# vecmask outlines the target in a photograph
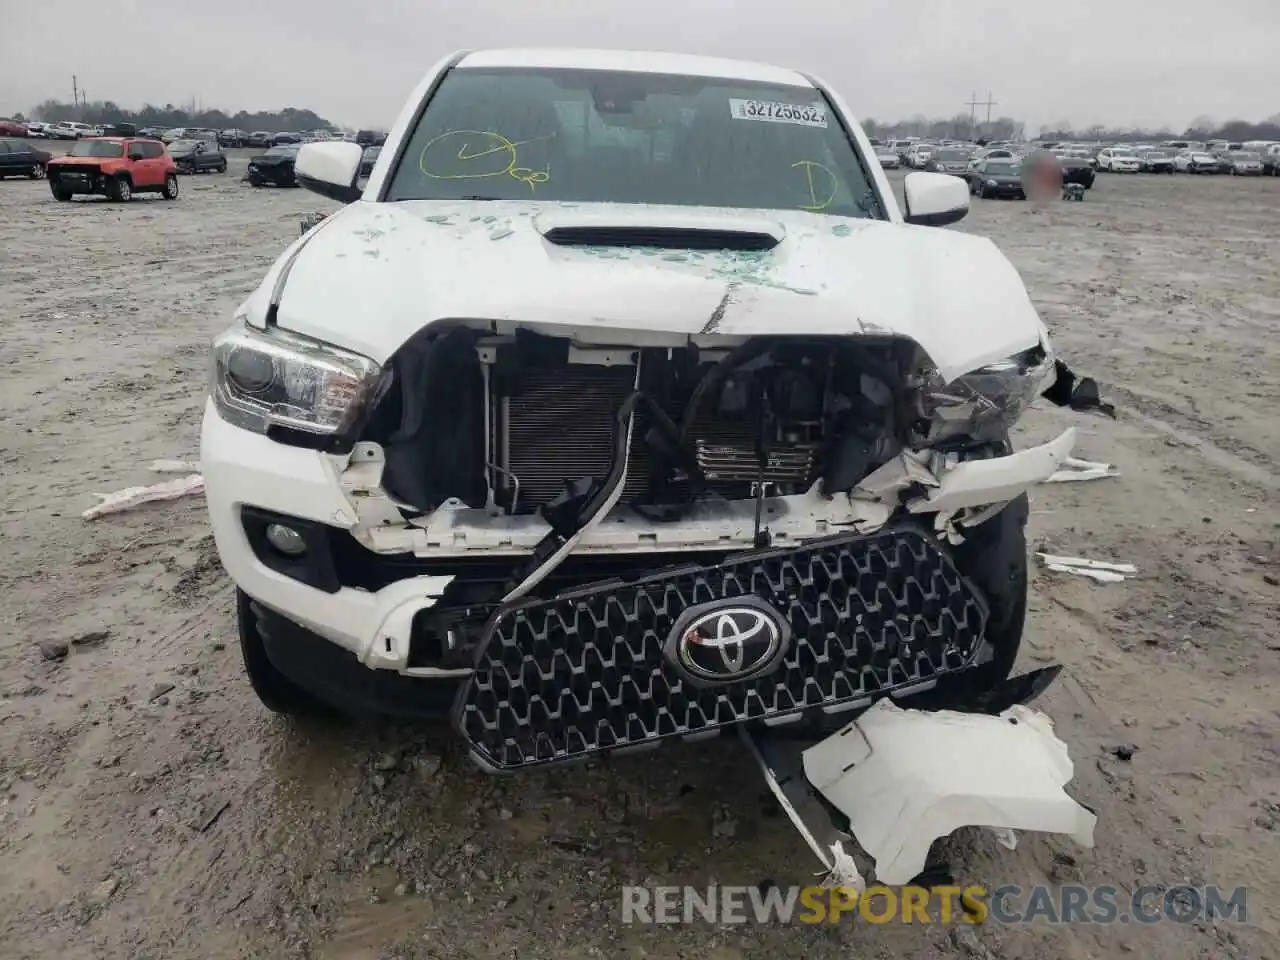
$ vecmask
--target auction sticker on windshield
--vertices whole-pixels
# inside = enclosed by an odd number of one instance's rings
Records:
[[[825,108],[817,104],[799,104],[738,99],[729,99],[731,116],[736,119],[791,123],[824,128],[828,126]]]

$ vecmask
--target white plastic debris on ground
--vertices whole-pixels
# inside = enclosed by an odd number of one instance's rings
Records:
[[[200,468],[198,461],[160,459],[152,461],[149,468],[152,472],[167,473],[185,473],[189,474],[199,472]]]
[[[1063,461],[1061,468],[1045,479],[1043,483],[1051,483],[1085,481],[1119,476],[1119,469],[1110,464],[1069,457]]]
[[[1047,569],[1057,572],[1068,573],[1088,577],[1101,582],[1121,582],[1138,573],[1137,568],[1133,564],[1091,560],[1083,558],[1037,553],[1038,557]]]
[[[100,502],[82,512],[82,519],[93,520],[104,515],[126,511],[142,504],[153,502],[175,500],[186,496],[203,493],[205,484],[200,473],[191,473],[186,476],[148,486],[135,486],[108,494],[94,493]],[[168,473],[183,473],[199,469],[198,463],[179,460],[156,460],[149,466],[153,472]]]
[[[1014,838],[1014,829],[1071,835],[1082,847],[1092,848],[1096,816],[1063,791],[1074,773],[1067,747],[1053,732],[1051,720],[1044,714],[1019,704],[996,716],[948,711],[929,712],[903,709],[883,699],[842,730],[803,752],[806,779],[849,819],[855,840],[874,858],[877,883],[904,885],[924,871],[931,843],[963,826],[984,826],[997,831],[1002,844]]]
[[[865,892],[866,884],[853,858],[844,848],[842,843],[837,842],[830,845],[830,870],[824,878],[822,885],[827,888],[851,888],[856,890],[860,893]]]

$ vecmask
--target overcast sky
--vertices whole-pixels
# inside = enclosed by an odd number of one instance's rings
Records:
[[[857,0],[628,0],[372,0],[367,5],[343,0],[4,0],[0,24],[0,114],[25,111],[49,96],[70,101],[73,72],[93,99],[111,99],[125,106],[191,102],[230,110],[308,107],[342,125],[387,125],[424,71],[439,57],[459,47],[577,45],[667,50],[754,59],[813,71],[841,90],[859,116],[881,119],[956,115],[973,92],[998,100],[992,114],[1023,118],[1031,129],[1060,120],[1087,124],[1184,126],[1195,116],[1257,120],[1280,112],[1280,0]]]

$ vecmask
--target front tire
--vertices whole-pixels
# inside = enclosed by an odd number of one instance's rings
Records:
[[[1029,513],[1029,498],[1024,494],[1008,504],[1000,513],[966,532],[966,540],[954,549],[956,567],[974,582],[987,598],[989,609],[986,638],[993,655],[991,660],[977,668],[958,675],[954,680],[957,689],[971,695],[985,694],[1009,677],[1015,664],[1024,632],[1028,594],[1028,561],[1025,528]]]
[[[262,630],[265,618],[260,618],[255,611],[257,604],[238,588],[236,594],[238,630],[243,661],[250,684],[258,698],[271,712],[287,716],[315,717],[334,713],[323,702],[284,676],[271,662],[267,654]]]
[[[116,202],[129,202],[132,198],[132,186],[127,177],[117,177],[108,182],[106,190],[109,199]]]
[[[46,174],[45,169],[43,165],[38,164],[32,167],[28,175],[31,180],[39,180],[44,178]]]
[[[161,192],[163,199],[171,201],[176,199],[179,195],[179,184],[177,176],[173,172],[166,175]]]

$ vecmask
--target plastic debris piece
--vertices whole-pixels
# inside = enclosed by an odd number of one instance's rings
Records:
[[[200,471],[199,461],[183,460],[160,459],[152,461],[149,468],[152,472],[169,473],[192,473]]]
[[[1109,463],[1090,461],[1069,457],[1063,461],[1063,467],[1042,482],[1046,483],[1069,482],[1093,480],[1111,477],[1116,477],[1120,475],[1119,469]]]
[[[1053,555],[1038,552],[1037,555],[1049,570],[1089,577],[1100,582],[1122,582],[1138,572],[1136,566],[1131,564],[1092,560],[1081,558]]]
[[[101,501],[81,514],[85,520],[92,520],[104,515],[128,510],[145,503],[172,500],[204,491],[203,477],[197,473],[189,476],[178,478],[149,486],[130,487],[110,494],[94,494]]]
[[[1113,571],[1051,563],[1046,565],[1049,570],[1083,576],[1093,579],[1099,582],[1122,582],[1128,578],[1124,575]]]
[[[860,894],[865,892],[866,884],[852,856],[844,850],[843,844],[837,841],[829,846],[832,866],[821,885],[826,888],[834,888],[845,887],[856,889]]]

